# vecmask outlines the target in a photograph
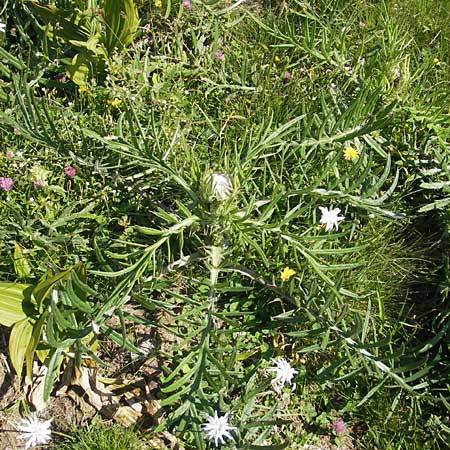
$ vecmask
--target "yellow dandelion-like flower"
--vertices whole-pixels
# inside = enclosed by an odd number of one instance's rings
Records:
[[[281,59],[279,55],[275,55],[274,57],[274,61],[278,63],[279,61],[280,63]]]
[[[436,56],[433,60],[433,64],[437,66],[438,66],[442,63],[441,62]]]
[[[155,0],[154,4],[156,8],[162,8],[162,0]]]
[[[296,272],[292,269],[288,267],[285,267],[282,271],[280,277],[283,282],[289,280],[289,278],[296,274]]]
[[[356,148],[348,146],[349,147],[345,147],[344,152],[344,158],[349,161],[353,160],[359,157],[359,152]]]
[[[112,100],[109,101],[109,104],[114,108],[119,108],[122,103],[122,101],[121,99],[116,97]]]
[[[80,94],[85,92],[87,91],[87,87],[83,85],[82,85],[78,87],[78,91]]]

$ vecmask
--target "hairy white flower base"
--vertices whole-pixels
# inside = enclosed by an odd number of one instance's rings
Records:
[[[45,421],[41,421],[38,417],[36,413],[32,413],[32,415],[26,419],[22,419],[20,424],[15,428],[19,431],[22,431],[23,433],[17,437],[20,439],[27,440],[25,444],[25,449],[41,444],[47,444],[51,439],[51,425],[52,419]]]
[[[207,439],[215,442],[215,446],[217,447],[219,443],[224,444],[225,442],[224,438],[233,439],[229,431],[237,429],[234,427],[228,425],[228,419],[229,413],[226,413],[224,416],[218,417],[216,410],[213,416],[207,415],[207,422],[201,426],[203,430]]]
[[[338,229],[338,225],[339,221],[343,220],[346,218],[343,216],[339,216],[339,213],[342,211],[338,208],[334,208],[336,209],[330,210],[325,207],[320,207],[318,208],[321,210],[322,216],[319,223],[326,224],[325,232],[326,231],[331,231],[334,225],[337,231]]]
[[[216,198],[220,201],[226,200],[229,196],[232,190],[232,183],[230,178],[227,174],[223,173],[212,173],[212,186],[213,192]]]
[[[292,378],[299,372],[293,368],[285,358],[279,358],[278,360],[274,361],[275,365],[274,367],[270,367],[268,370],[275,373],[275,377],[271,383],[273,387],[276,392],[281,392],[285,384],[286,384],[292,385],[292,389],[293,391],[296,386],[294,382],[293,386],[292,383]]]

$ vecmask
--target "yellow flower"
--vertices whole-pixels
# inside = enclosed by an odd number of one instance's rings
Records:
[[[162,0],[155,0],[154,4],[156,8],[162,8]]]
[[[291,276],[295,275],[296,273],[294,270],[289,268],[290,267],[285,267],[281,273],[281,279],[283,282],[288,280]]]
[[[121,106],[122,101],[121,99],[116,97],[108,102],[113,108],[119,108],[120,104]]]
[[[279,61],[280,63],[281,59],[279,55],[275,55],[274,57],[274,61],[278,63]]]
[[[81,85],[78,87],[78,91],[80,94],[85,92],[87,91],[87,87],[83,85]]]
[[[344,158],[349,161],[353,160],[359,157],[359,151],[355,148],[349,146],[344,148]]]
[[[433,60],[433,64],[438,66],[442,63],[441,62],[436,56]]]

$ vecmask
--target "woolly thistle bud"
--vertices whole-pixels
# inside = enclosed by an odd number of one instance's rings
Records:
[[[227,174],[223,173],[213,173],[210,178],[210,181],[212,189],[213,195],[217,200],[222,201],[226,200],[230,195],[233,189],[231,178]]]

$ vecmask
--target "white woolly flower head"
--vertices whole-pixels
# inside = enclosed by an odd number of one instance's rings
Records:
[[[228,420],[229,412],[220,417],[217,415],[217,411],[214,411],[214,416],[206,415],[207,422],[202,425],[202,428],[206,438],[211,441],[214,441],[216,448],[219,444],[224,444],[225,442],[224,438],[233,439],[229,431],[236,430],[236,427],[230,426],[228,424]]]
[[[275,377],[271,383],[276,392],[281,392],[285,384],[293,385],[291,386],[293,391],[297,385],[292,384],[292,380],[298,371],[294,369],[286,359],[281,357],[276,360],[274,360],[275,366],[269,368],[268,370],[275,373]]]
[[[36,413],[32,413],[30,417],[21,420],[21,422],[16,426],[16,430],[24,432],[17,438],[22,439],[27,441],[25,444],[25,449],[41,444],[47,444],[51,439],[51,425],[52,419],[45,421],[39,419]]]
[[[326,224],[325,231],[331,231],[334,225],[337,231],[338,229],[338,225],[339,221],[346,219],[344,216],[338,216],[341,211],[339,208],[329,209],[327,207],[323,207],[319,206],[319,208],[322,214],[320,221],[321,224]]]
[[[2,22],[0,22],[0,33],[5,33],[6,31],[6,24]]]
[[[229,175],[225,173],[213,173],[211,176],[212,191],[215,198],[220,201],[226,200],[230,195],[233,189],[233,185],[231,179]]]

